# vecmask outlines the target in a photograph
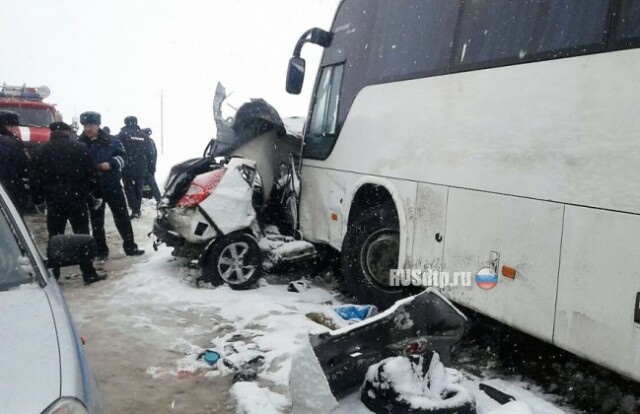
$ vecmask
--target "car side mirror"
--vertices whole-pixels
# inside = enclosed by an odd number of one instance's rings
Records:
[[[92,236],[88,235],[59,235],[51,238],[48,245],[47,254],[48,258],[47,263],[48,268],[73,266],[84,262],[91,261],[95,258],[97,250],[96,244]]]
[[[304,81],[305,73],[305,67],[306,63],[303,58],[294,56],[289,60],[289,64],[287,73],[286,86],[286,90],[288,93],[297,95],[301,92]]]

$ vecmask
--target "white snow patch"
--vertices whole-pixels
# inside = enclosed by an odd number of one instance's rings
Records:
[[[237,405],[236,410],[237,414],[277,414],[285,412],[289,405],[288,399],[282,395],[271,391],[267,388],[259,387],[255,382],[238,382],[231,387],[230,392]]]
[[[212,337],[212,348],[240,367],[260,354],[264,359],[258,373],[258,378],[282,387],[287,387],[291,363],[291,356],[300,343],[307,338],[309,333],[327,332],[327,328],[314,322],[306,317],[307,313],[314,312],[327,314],[333,312],[333,306],[341,304],[336,298],[336,294],[312,285],[309,289],[299,293],[288,292],[286,285],[264,285],[256,289],[245,291],[235,291],[226,285],[214,289],[196,288],[192,282],[191,270],[183,268],[186,262],[172,259],[168,248],[160,247],[159,252],[150,257],[146,263],[137,265],[127,277],[113,282],[115,289],[122,293],[113,296],[111,301],[119,303],[144,303],[151,306],[169,306],[179,311],[196,310],[202,313],[210,313],[217,317],[213,330],[226,324],[230,324],[234,332]],[[185,372],[198,373],[203,370],[205,375],[228,375],[234,372],[219,362],[213,367],[196,358],[204,349],[179,339],[170,347],[186,356],[176,361],[170,369],[155,367],[149,368],[148,373],[155,377],[169,375],[178,376]],[[237,355],[225,351],[225,346],[232,344],[235,348]],[[150,326],[149,321],[138,318],[139,326]],[[213,370],[219,370],[220,374],[208,374]]]
[[[465,387],[473,391],[479,408],[479,414],[495,414],[494,411],[503,407],[478,388],[481,382],[489,385],[507,394],[513,396],[520,403],[526,405],[532,414],[564,414],[565,411],[555,406],[547,400],[550,396],[544,394],[542,390],[528,383],[514,380],[510,381],[499,379],[484,379],[465,373],[462,383]],[[505,413],[511,411],[498,411],[498,414]],[[521,411],[513,411],[517,414]],[[522,413],[529,413],[525,411]]]
[[[518,401],[514,401],[504,405],[497,409],[491,411],[489,414],[534,414],[527,404]]]

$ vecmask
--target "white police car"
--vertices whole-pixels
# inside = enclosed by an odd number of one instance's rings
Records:
[[[95,245],[90,236],[59,236],[53,239],[49,245],[48,263],[41,257],[24,224],[4,190],[0,185],[0,413],[41,414],[57,414],[102,413],[96,380],[89,366],[79,337],[65,301],[55,280],[46,267],[54,265],[65,266],[79,263],[82,257],[95,254]]]

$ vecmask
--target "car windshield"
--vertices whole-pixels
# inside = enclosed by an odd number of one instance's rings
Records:
[[[29,259],[22,250],[14,233],[8,221],[4,210],[0,210],[0,291],[8,290],[22,284],[33,282],[35,273]]]
[[[54,121],[54,117],[53,113],[45,108],[28,108],[16,106],[17,107],[7,107],[2,109],[7,109],[16,112],[20,115],[20,121],[21,125],[27,125],[43,127],[47,127]]]

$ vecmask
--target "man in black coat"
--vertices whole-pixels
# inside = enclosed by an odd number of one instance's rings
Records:
[[[125,191],[129,205],[132,211],[130,219],[136,219],[141,217],[141,208],[144,178],[148,163],[147,156],[147,148],[149,144],[149,137],[139,128],[136,116],[129,116],[124,119],[125,124],[118,136],[128,155],[128,161],[123,170],[123,178]]]
[[[150,187],[153,196],[156,202],[160,202],[162,196],[155,178],[156,169],[157,161],[157,148],[155,142],[151,136],[152,132],[150,128],[147,128],[142,130],[149,138],[147,148],[146,147],[147,154],[146,158],[147,162],[147,167],[145,173],[144,183]]]
[[[18,211],[22,214],[28,205],[28,191],[26,186],[28,178],[29,159],[23,143],[21,139],[17,137],[19,121],[19,115],[12,111],[0,110],[0,181],[6,190]]]
[[[75,234],[89,234],[89,212],[86,200],[90,194],[94,194],[97,188],[97,170],[85,146],[71,139],[71,127],[63,122],[55,122],[50,124],[51,136],[50,141],[44,144],[36,151],[31,167],[31,185],[33,200],[36,205],[47,202],[47,227],[50,240],[53,236],[64,234],[67,221],[69,221]],[[106,275],[98,275],[91,261],[79,264],[86,285],[105,279]],[[60,273],[59,268],[54,268],[54,277],[59,278]]]
[[[121,171],[124,166],[127,155],[120,141],[100,130],[101,116],[96,112],[83,112],[80,117],[80,121],[85,129],[79,138],[80,142],[86,145],[89,153],[98,170],[98,178],[100,195],[109,206],[112,212],[115,224],[123,241],[123,247],[126,255],[133,256],[141,255],[145,252],[139,249],[134,240],[134,235],[130,219],[127,210],[127,206],[121,183],[122,176]],[[99,261],[106,261],[109,254],[104,227],[105,206],[103,203],[99,208],[90,210],[90,214],[93,236],[96,241]]]

